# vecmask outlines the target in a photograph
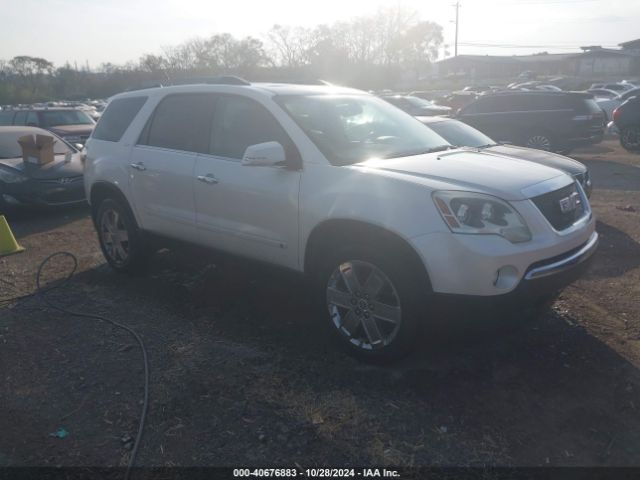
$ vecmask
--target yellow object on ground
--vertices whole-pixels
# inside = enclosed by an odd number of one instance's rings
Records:
[[[8,224],[4,215],[0,215],[0,257],[24,251],[25,249],[18,244]]]

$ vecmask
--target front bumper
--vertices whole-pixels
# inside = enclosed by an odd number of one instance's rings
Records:
[[[599,242],[598,235],[595,231],[588,242],[578,248],[568,252],[564,255],[541,261],[531,265],[524,276],[515,289],[505,294],[494,296],[434,294],[435,307],[441,314],[445,314],[449,319],[451,312],[470,312],[500,311],[525,308],[530,305],[535,305],[549,298],[582,276],[588,269],[592,261]]]
[[[24,182],[15,184],[0,183],[0,194],[5,204],[12,206],[30,205],[44,207],[50,207],[65,206],[86,203],[86,197],[82,177],[76,177],[63,182],[57,179],[51,180],[40,180],[30,179]]]
[[[495,235],[473,235],[453,234],[449,231],[441,231],[409,239],[410,243],[423,261],[430,279],[433,292],[439,294],[446,294],[497,297],[514,291],[523,281],[534,281],[530,269],[540,267],[553,260],[561,260],[574,253],[586,245],[597,244],[597,235],[595,231],[595,219],[590,212],[572,226],[562,231],[556,231],[530,200],[510,202],[516,210],[526,219],[532,234],[532,241],[514,244],[502,237]],[[550,282],[552,275],[541,278],[537,274],[535,279],[543,283]]]

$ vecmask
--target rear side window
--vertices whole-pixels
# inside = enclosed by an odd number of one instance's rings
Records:
[[[21,126],[26,125],[27,112],[25,111],[20,111],[18,112],[17,112],[14,118],[13,124],[16,125]]]
[[[93,133],[92,137],[96,139],[114,142],[118,142],[135,117],[146,101],[148,97],[130,97],[115,100],[110,102],[100,119]]]
[[[0,126],[5,126],[12,125],[13,121],[14,112],[12,111],[0,111]]]
[[[213,155],[236,159],[241,159],[247,147],[256,144],[272,141],[278,141],[286,150],[290,144],[289,138],[279,123],[268,110],[254,100],[237,96],[220,96],[209,152]]]
[[[505,98],[497,96],[490,96],[488,97],[482,97],[478,99],[463,110],[463,113],[491,113],[504,112],[508,110],[505,104]]]
[[[584,99],[582,103],[583,106],[581,110],[592,114],[600,114],[602,113],[602,109],[594,99]]]
[[[208,153],[214,102],[214,97],[209,94],[174,94],[166,97],[161,101],[140,138],[139,144],[176,150],[200,153]]]

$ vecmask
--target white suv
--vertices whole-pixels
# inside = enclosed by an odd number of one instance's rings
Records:
[[[338,338],[355,353],[370,358],[389,358],[407,352],[420,325],[427,323],[440,298],[513,298],[530,303],[555,291],[574,279],[598,246],[594,218],[582,186],[566,173],[541,165],[468,148],[457,149],[409,115],[377,97],[350,88],[252,83],[224,78],[218,83],[140,90],[117,95],[111,101],[86,146],[85,183],[102,249],[108,262],[117,271],[129,272],[142,268],[151,253],[149,236],[177,239],[256,259],[308,275]]]

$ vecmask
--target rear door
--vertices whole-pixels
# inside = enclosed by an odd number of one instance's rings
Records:
[[[197,154],[204,153],[208,150],[213,110],[213,98],[211,94],[197,93],[170,94],[161,100],[146,125],[137,144],[132,150],[129,166],[132,190],[137,211],[144,229],[150,231],[175,238],[192,241],[195,232],[194,173]]]
[[[511,130],[508,121],[508,104],[502,96],[488,96],[480,98],[463,109],[458,116],[459,119],[484,133],[488,136],[498,141],[510,140]]]
[[[202,241],[223,250],[292,268],[298,268],[298,197],[301,172],[275,166],[242,166],[241,159],[248,146],[271,141],[276,141],[282,144],[288,155],[299,155],[295,146],[278,121],[268,109],[257,101],[242,95],[219,95],[217,99],[210,144],[208,152],[198,155],[195,171],[195,185],[196,219]]]

